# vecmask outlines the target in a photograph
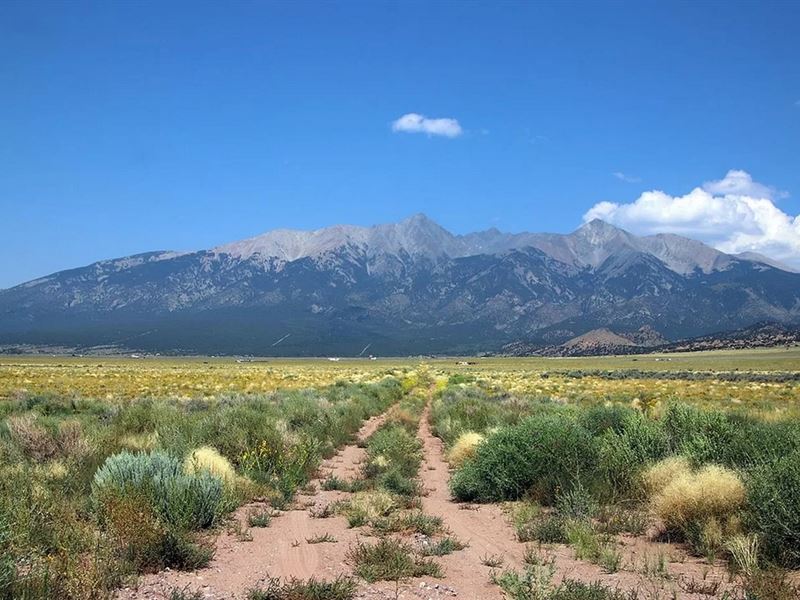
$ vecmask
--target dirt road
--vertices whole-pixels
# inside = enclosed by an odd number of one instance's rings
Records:
[[[346,520],[342,517],[314,518],[311,513],[345,496],[342,492],[320,490],[321,481],[332,475],[346,480],[357,477],[366,452],[355,443],[343,448],[321,466],[320,479],[311,482],[319,491],[313,496],[297,495],[296,507],[274,518],[268,528],[246,527],[248,511],[264,505],[247,505],[237,510],[235,517],[253,538],[250,542],[234,532],[223,533],[217,540],[215,556],[208,567],[194,572],[165,571],[140,577],[137,587],[123,588],[116,597],[122,600],[147,599],[159,600],[168,597],[171,590],[178,588],[202,592],[209,599],[245,598],[247,590],[270,578],[308,578],[329,579],[341,574],[350,574],[350,568],[343,562],[346,549],[363,535],[360,530],[348,528]],[[366,439],[382,424],[385,414],[365,422],[357,436],[358,441]],[[329,533],[337,541],[311,544],[306,540]]]
[[[347,480],[358,478],[365,451],[356,444],[350,444],[322,464],[319,478],[311,483],[318,491],[312,496],[298,495],[295,507],[275,518],[268,528],[246,528],[247,515],[252,505],[240,508],[234,516],[253,538],[249,541],[235,532],[224,533],[216,540],[216,555],[208,567],[192,573],[168,571],[141,577],[137,586],[121,590],[116,597],[120,600],[165,599],[176,588],[199,591],[208,599],[245,599],[248,590],[271,578],[329,579],[352,573],[352,567],[344,562],[348,548],[370,535],[369,527],[349,528],[345,517],[314,518],[315,511],[348,495],[343,492],[321,490],[321,482],[331,475]],[[443,566],[443,579],[424,578],[407,581],[396,587],[394,583],[359,584],[358,599],[387,600],[397,598],[434,600],[451,597],[473,600],[499,600],[504,597],[499,587],[489,582],[492,572],[510,568],[522,570],[526,545],[516,541],[515,533],[500,505],[461,505],[451,499],[448,486],[450,474],[444,455],[442,442],[431,433],[426,407],[417,431],[425,453],[419,479],[423,487],[422,508],[425,513],[441,517],[452,534],[468,547],[437,559]],[[675,546],[650,542],[642,538],[629,537],[618,540],[623,557],[623,567],[617,573],[606,573],[599,566],[575,559],[573,548],[557,544],[542,551],[555,567],[555,581],[570,577],[586,582],[600,581],[606,585],[623,589],[647,589],[649,598],[672,598],[691,599],[708,597],[681,589],[680,581],[704,581],[725,576],[720,566],[711,567]],[[384,422],[383,415],[366,421],[358,435],[358,440],[365,440]],[[669,577],[656,576],[648,572],[648,563],[665,559]],[[308,539],[327,534],[335,538],[335,542],[309,543]],[[502,565],[486,566],[489,558],[502,561]]]

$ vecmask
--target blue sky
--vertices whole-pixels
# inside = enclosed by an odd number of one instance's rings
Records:
[[[758,249],[792,262],[800,253],[800,144],[800,2],[622,2],[552,3],[378,2],[206,3],[5,1],[0,6],[0,224],[6,259],[0,266],[0,287],[100,259],[155,249],[195,250],[281,227],[313,228],[336,223],[370,224],[397,220],[421,210],[455,233],[487,228],[567,232],[579,226],[589,210],[639,233],[675,229],[729,250]],[[409,113],[457,121],[458,135],[439,135],[441,122],[413,121],[421,132],[393,131],[392,123]],[[777,214],[740,218],[765,197]],[[764,239],[768,219],[784,220],[779,239]],[[655,204],[636,200],[649,189],[666,192]],[[728,215],[720,229],[706,233],[718,210]],[[705,183],[708,199],[685,196]],[[753,180],[736,188],[740,170]],[[657,215],[665,210],[673,216],[662,223]],[[753,218],[742,232],[735,223]]]

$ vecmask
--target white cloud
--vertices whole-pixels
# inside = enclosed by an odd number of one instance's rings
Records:
[[[457,120],[452,118],[429,118],[416,113],[408,113],[395,120],[392,124],[392,130],[396,132],[419,133],[424,133],[431,135],[443,136],[452,138],[460,136],[463,132],[462,128]]]
[[[674,233],[702,240],[724,252],[733,253],[750,251],[762,253],[800,267],[800,215],[794,217],[785,213],[774,204],[773,199],[786,194],[756,182],[744,171],[731,170],[723,179],[706,183],[683,196],[672,196],[662,191],[655,190],[646,192],[633,202],[628,204],[601,202],[592,207],[583,217],[586,222],[598,218],[639,234]]]
[[[641,179],[637,177],[631,176],[621,172],[613,172],[612,175],[619,180],[628,183],[637,183],[641,181]]]
[[[749,173],[741,170],[729,170],[725,177],[720,180],[710,181],[703,184],[703,189],[707,192],[714,195],[741,195],[762,198],[774,199],[787,196],[786,192],[778,191],[773,187],[764,185],[754,181]]]

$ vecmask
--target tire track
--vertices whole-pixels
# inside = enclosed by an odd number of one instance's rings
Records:
[[[252,541],[244,541],[234,533],[224,532],[215,540],[215,554],[209,566],[194,572],[165,571],[140,577],[137,586],[120,590],[116,596],[120,600],[153,600],[167,598],[171,590],[178,588],[201,592],[208,599],[245,598],[247,590],[271,578],[330,579],[350,573],[351,569],[344,561],[347,548],[359,540],[359,530],[348,528],[347,520],[339,515],[323,519],[311,517],[311,512],[349,495],[343,492],[321,490],[322,481],[331,474],[343,479],[356,478],[367,452],[356,444],[372,435],[383,423],[386,418],[387,412],[366,421],[357,434],[357,442],[341,448],[334,457],[324,461],[320,468],[320,476],[312,481],[318,491],[312,498],[298,493],[294,506],[273,519],[268,528],[247,528],[247,513],[254,507],[263,508],[264,504],[251,504],[240,507],[233,516],[252,537]],[[328,533],[336,537],[337,543],[309,544],[306,539]]]
[[[429,407],[426,407],[420,422],[419,434],[424,450],[424,460],[420,479],[426,492],[422,499],[423,510],[428,514],[442,517],[444,523],[458,539],[469,544],[465,549],[440,558],[446,578],[442,582],[456,590],[459,598],[474,599],[500,599],[505,598],[499,588],[490,582],[491,568],[482,564],[484,557],[496,555],[502,556],[505,568],[521,568],[525,545],[516,542],[514,530],[508,523],[500,506],[495,504],[471,506],[465,510],[452,500],[448,485],[450,476],[448,463],[444,459],[443,442],[431,432],[429,421]]]

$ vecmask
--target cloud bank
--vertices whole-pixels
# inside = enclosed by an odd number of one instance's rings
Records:
[[[461,135],[463,131],[458,121],[452,118],[429,118],[416,113],[408,113],[395,120],[392,124],[392,130],[396,132],[417,133],[455,138]]]
[[[731,169],[723,179],[707,182],[683,196],[672,196],[660,190],[647,191],[632,203],[599,202],[584,214],[584,222],[598,218],[639,234],[674,233],[699,239],[726,253],[758,252],[800,268],[800,215],[794,217],[782,211],[774,204],[774,200],[787,194],[754,181],[748,172]]]

